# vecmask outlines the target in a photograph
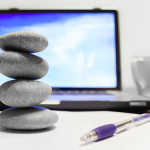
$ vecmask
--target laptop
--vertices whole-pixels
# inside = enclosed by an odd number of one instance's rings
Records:
[[[46,50],[34,54],[41,57],[48,61],[50,68],[48,74],[39,81],[48,83],[52,87],[53,91],[49,99],[39,105],[50,109],[65,110],[145,110],[149,108],[149,102],[146,98],[130,94],[127,97],[127,94],[121,93],[121,82],[120,63],[119,42],[118,11],[114,10],[107,10],[95,9],[91,10],[0,10],[0,36],[11,32],[22,31],[30,31],[40,33],[47,37],[49,42],[49,45]],[[0,74],[0,85],[11,79]],[[6,107],[5,105],[1,103],[0,108],[2,109]]]

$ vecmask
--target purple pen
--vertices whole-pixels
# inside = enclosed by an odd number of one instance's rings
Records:
[[[148,113],[140,115],[139,115],[135,117],[122,121],[117,123],[104,125],[94,129],[89,132],[81,137],[80,140],[83,141],[90,142],[102,140],[109,137],[113,136],[113,135],[121,132],[133,127],[135,127],[139,125],[143,124],[149,121],[150,121],[150,114]]]

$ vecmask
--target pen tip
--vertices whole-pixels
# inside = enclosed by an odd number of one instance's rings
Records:
[[[81,142],[82,141],[86,141],[87,140],[87,136],[84,135],[80,137]]]
[[[95,141],[99,138],[98,137],[95,131],[92,131],[88,133],[82,136],[81,136],[80,140],[83,141],[90,142]]]

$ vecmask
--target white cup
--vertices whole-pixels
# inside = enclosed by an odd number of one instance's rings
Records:
[[[132,69],[133,78],[136,84],[139,94],[143,96],[148,97],[150,98],[150,56],[146,56],[148,57],[139,57],[133,58],[131,63]]]

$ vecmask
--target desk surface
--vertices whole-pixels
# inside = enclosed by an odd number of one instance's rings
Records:
[[[55,126],[50,129],[36,132],[30,131],[31,132],[15,131],[11,131],[0,128],[0,145],[1,149],[10,150],[10,149],[19,150],[29,150],[33,149],[38,150],[67,150],[108,150],[113,148],[115,150],[127,150],[134,149],[139,150],[143,149],[145,150],[149,148],[150,136],[150,123],[147,123],[138,127],[134,128],[130,130],[117,135],[99,142],[94,142],[90,144],[84,145],[79,140],[81,135],[92,129],[96,127],[104,124],[111,123],[119,121],[135,116],[136,114],[105,111],[80,112],[55,111],[59,115],[59,119]]]

